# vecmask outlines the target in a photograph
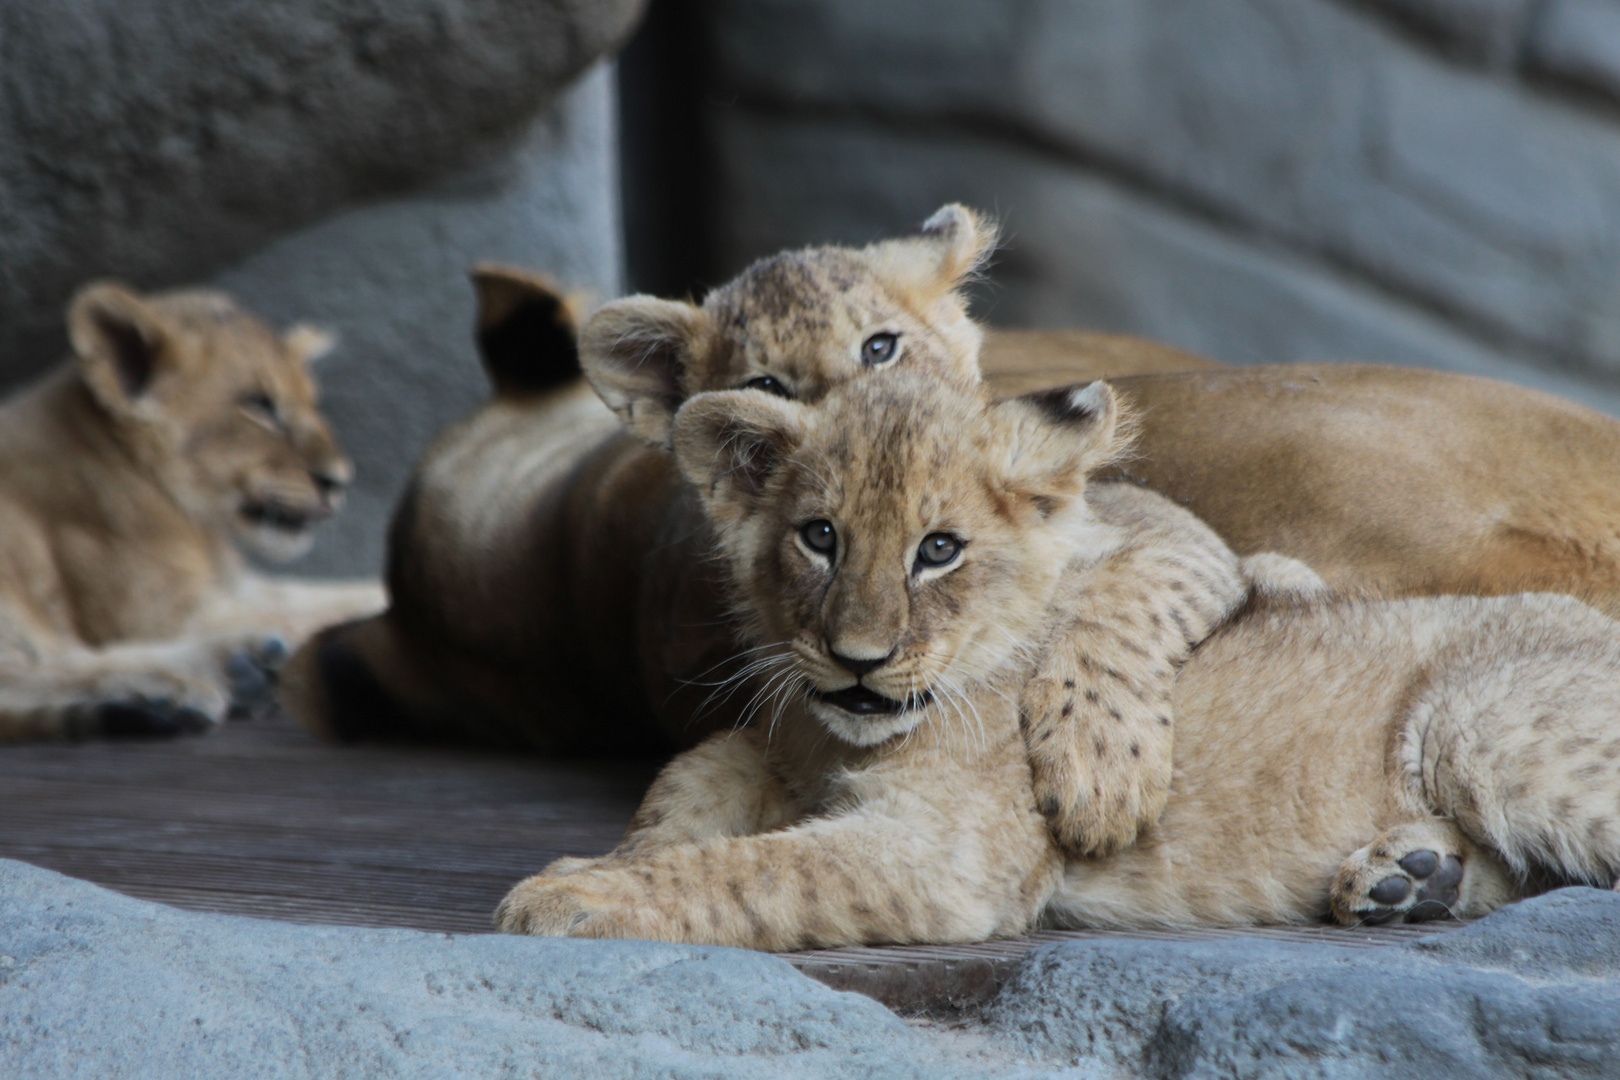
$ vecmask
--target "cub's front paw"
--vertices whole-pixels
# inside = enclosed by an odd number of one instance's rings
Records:
[[[1110,701],[1097,689],[1083,687],[1077,679],[1039,677],[1027,684],[1021,702],[1036,802],[1062,849],[1076,855],[1104,855],[1134,843],[1139,831],[1157,820],[1166,803],[1171,776],[1170,727],[1136,701]]]
[[[1466,855],[1452,827],[1439,823],[1418,823],[1390,828],[1373,843],[1353,853],[1342,863],[1331,890],[1332,913],[1339,922],[1352,925],[1380,924],[1396,920],[1415,922],[1455,916],[1464,880]]]
[[[588,867],[564,867],[560,873],[553,873],[553,868],[524,880],[514,887],[501,902],[494,914],[495,927],[501,932],[539,936],[559,936],[605,938],[623,938],[645,936],[636,932],[632,909],[617,893],[612,876]],[[561,860],[570,864],[587,860]]]

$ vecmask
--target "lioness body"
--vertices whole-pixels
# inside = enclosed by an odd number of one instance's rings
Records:
[[[376,609],[383,599],[377,584],[316,585],[262,578],[246,571],[233,543],[261,546],[269,556],[288,555],[307,543],[307,524],[329,514],[350,470],[318,415],[304,363],[319,343],[305,330],[280,338],[215,293],[184,293],[145,299],[117,286],[102,285],[81,293],[70,321],[78,360],[0,404],[0,740],[203,727],[222,718],[230,695],[226,661],[275,637],[293,645],[322,625]],[[244,415],[266,401],[274,415]]]
[[[1133,846],[1107,858],[1061,860],[1021,766],[1025,740],[1014,695],[1035,663],[1045,627],[1070,621],[1120,537],[1083,500],[1081,483],[1112,434],[1111,399],[1092,389],[1010,402],[979,414],[941,387],[898,375],[836,390],[814,409],[735,392],[692,399],[676,422],[676,452],[711,516],[730,595],[750,639],[773,660],[760,669],[779,704],[769,720],[678,757],[654,786],[620,849],[602,860],[567,860],[514,888],[497,915],[503,928],[537,933],[656,938],[776,949],[864,942],[955,941],[1020,932],[1034,924],[1138,926],[1242,923],[1388,917],[1426,907],[1477,915],[1529,890],[1530,875],[1608,883],[1620,863],[1620,625],[1564,595],[1268,603],[1213,634],[1186,664],[1176,685],[1177,751],[1170,806]],[[891,703],[880,711],[860,706],[836,660],[857,637],[887,649],[853,684]],[[920,561],[943,535],[953,552],[936,567]],[[824,527],[836,542],[811,544]]]

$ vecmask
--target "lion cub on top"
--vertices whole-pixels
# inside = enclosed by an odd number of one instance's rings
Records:
[[[233,543],[278,560],[307,550],[313,525],[335,513],[352,472],[319,414],[307,363],[330,345],[325,335],[304,327],[279,336],[218,292],[190,291],[147,296],[103,282],[80,291],[67,318],[75,360],[0,404],[0,740],[172,733],[204,729],[224,717],[234,691],[264,680],[255,669],[323,625],[378,610],[385,600],[378,583],[318,584],[267,579],[246,571]]]
[[[1065,624],[1121,540],[1086,500],[1086,474],[1119,452],[1117,403],[1102,382],[994,404],[943,381],[897,372],[835,388],[815,407],[744,391],[699,395],[680,409],[672,437],[680,468],[701,496],[746,634],[770,659],[764,685],[784,702],[772,723],[718,736],[675,759],[656,780],[621,847],[601,860],[566,859],[513,888],[496,915],[505,931],[713,943],[776,950],[858,943],[966,941],[1025,932],[1039,920],[1058,925],[1224,924],[1315,919],[1329,910],[1343,921],[1487,911],[1522,893],[1530,871],[1562,880],[1611,882],[1620,860],[1620,625],[1567,597],[1439,598],[1374,603],[1322,600],[1266,605],[1218,630],[1187,662],[1176,685],[1176,774],[1166,812],[1130,848],[1109,857],[1064,860],[1032,794],[1016,697],[1052,626]],[[858,673],[837,657],[872,657]]]

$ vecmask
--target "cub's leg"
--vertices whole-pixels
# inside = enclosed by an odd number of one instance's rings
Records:
[[[1104,523],[1124,531],[1124,543],[1102,563],[1081,576],[1060,603],[1063,627],[1050,638],[1020,701],[1036,799],[1061,847],[1075,855],[1103,855],[1127,845],[1162,813],[1170,784],[1173,731],[1171,692],[1176,674],[1192,649],[1244,602],[1249,590],[1237,558],[1209,526],[1163,497],[1127,484],[1098,484],[1088,494],[1088,502]]]
[[[1404,786],[1416,808],[1453,820],[1462,836],[1494,853],[1518,882],[1533,877],[1610,886],[1620,871],[1620,624],[1570,598],[1541,594],[1476,602],[1475,624],[1438,657],[1426,679],[1416,688],[1396,748]]]
[[[1412,922],[1449,917],[1472,917],[1490,912],[1518,894],[1502,864],[1492,854],[1466,838],[1453,822],[1437,819],[1391,827],[1370,844],[1351,854],[1339,868],[1330,892],[1332,914],[1341,924],[1381,924],[1393,920]]]
[[[720,838],[750,835],[773,830],[800,816],[801,811],[778,775],[768,766],[759,733],[747,728],[735,732],[718,734],[671,760],[654,780],[619,846],[609,855],[596,859],[564,858],[551,863],[543,873],[557,875],[603,864],[635,860],[659,849]]]
[[[664,847],[636,859],[535,876],[516,885],[494,915],[497,927],[507,932],[725,945],[774,951],[868,943],[961,942],[1020,934],[1029,928],[1057,879],[1057,859],[1047,846],[1036,857],[1020,860],[1018,851],[985,849],[984,838],[939,830],[918,818],[857,811],[763,834]],[[996,872],[985,872],[986,861],[998,863]]]
[[[628,841],[639,850],[589,864],[573,862],[518,883],[494,915],[497,927],[506,932],[610,938],[635,938],[777,950],[868,943],[973,941],[1025,932],[1055,889],[1062,865],[1043,820],[1016,792],[1027,791],[1028,766],[1009,715],[1005,739],[984,759],[905,767],[892,762],[846,773],[831,804],[843,808],[762,833],[669,843],[681,831],[698,833],[741,828],[752,818],[768,829],[786,800],[772,790],[780,782],[762,775],[722,740],[712,740],[683,759],[655,800],[683,823],[643,821]],[[752,799],[729,803],[717,814],[692,802],[713,779],[738,771],[766,784]]]
[[[232,681],[225,654],[208,643],[123,644],[103,649],[75,647],[41,648],[24,662],[10,656],[0,663],[0,742],[121,736],[165,736],[205,731],[222,721],[232,700]]]
[[[335,582],[312,582],[276,579],[254,574],[244,574],[233,589],[209,598],[187,624],[187,637],[279,636],[288,654],[321,628],[380,613],[386,605],[386,593],[379,581]]]

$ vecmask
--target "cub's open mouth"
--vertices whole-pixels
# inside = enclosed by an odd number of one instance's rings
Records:
[[[829,693],[812,690],[810,694],[818,700],[858,715],[893,715],[912,709],[924,707],[932,700],[931,690],[902,700],[888,698],[860,685]]]
[[[270,503],[248,503],[243,506],[240,512],[243,518],[252,524],[286,532],[303,532],[319,521],[330,515],[326,512],[298,510],[287,506]]]

